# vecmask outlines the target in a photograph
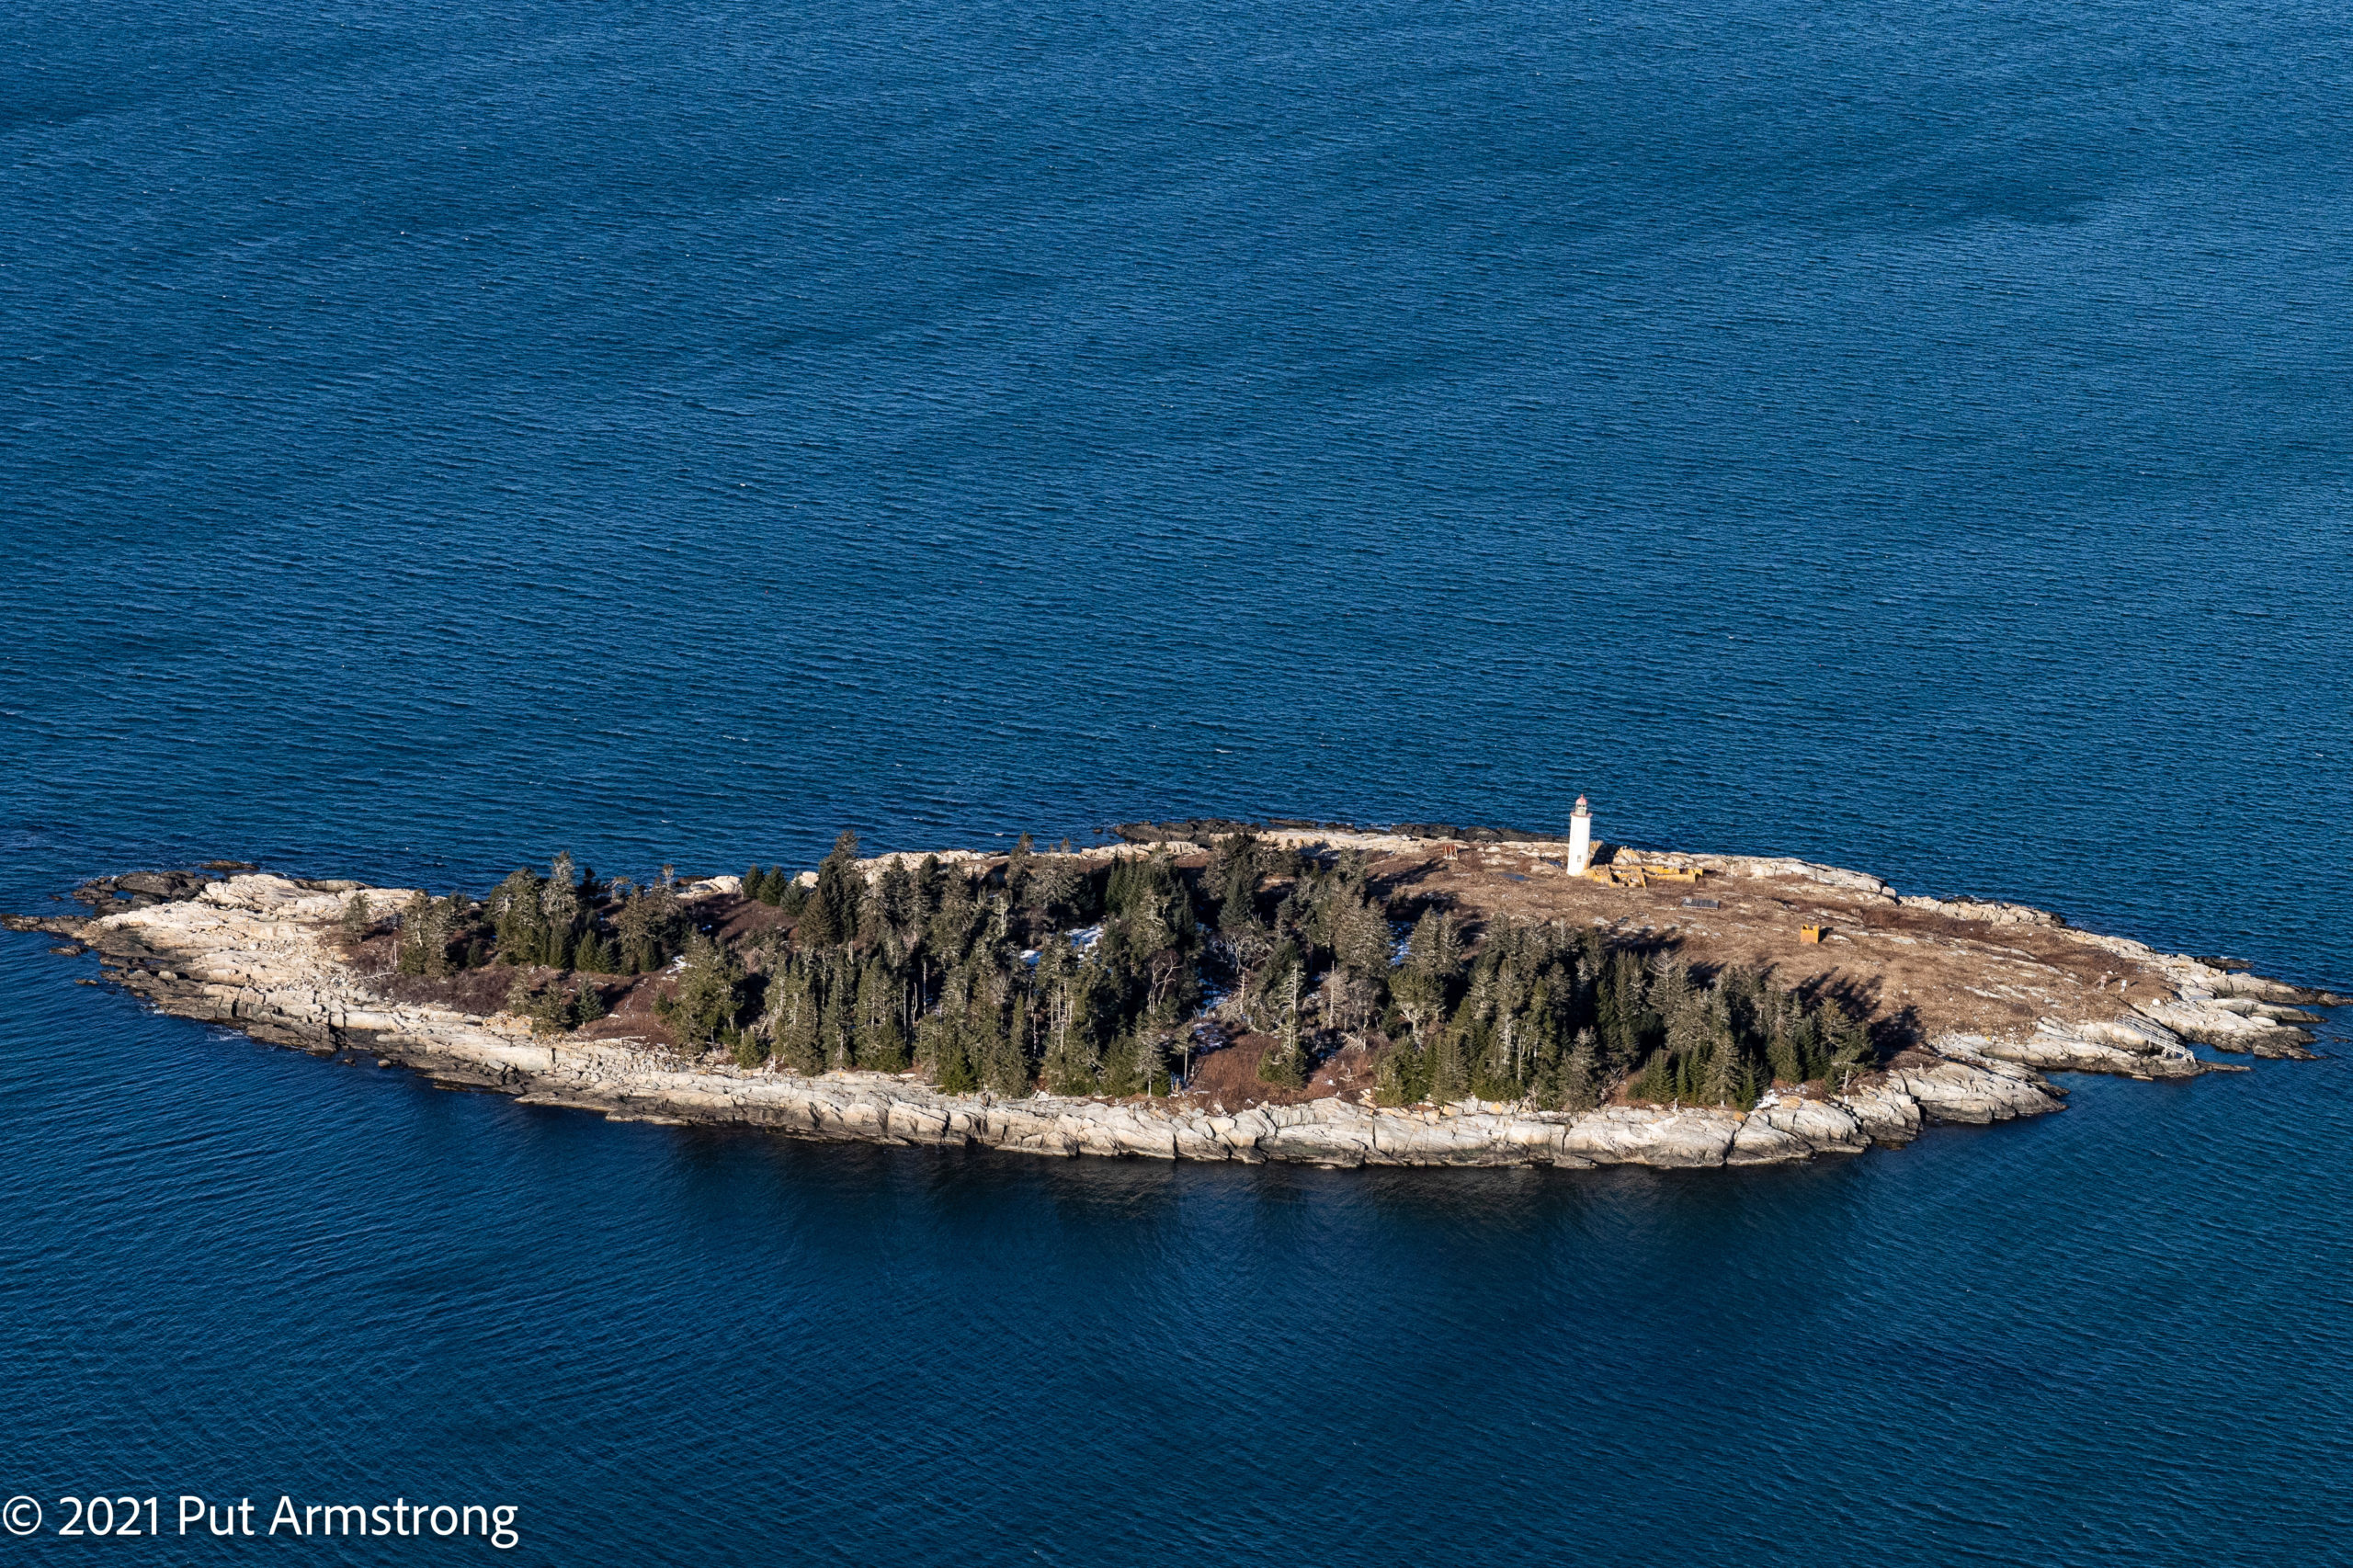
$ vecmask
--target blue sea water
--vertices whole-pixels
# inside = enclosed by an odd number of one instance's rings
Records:
[[[1634,842],[1800,853],[2349,989],[2353,370],[2349,14],[2317,4],[1132,5],[132,4],[77,10],[4,0],[0,26],[0,906],[33,910],[85,875],[202,858],[474,887],[566,846],[608,873],[813,860],[842,825],[907,848],[1204,812],[1558,826],[1579,790]],[[2353,1512],[2353,1223],[2341,1192],[2353,1106],[2346,1052],[2173,1086],[2078,1081],[2068,1114],[1793,1172],[1392,1174],[1041,1163],[618,1125],[321,1062],[142,1012],[28,937],[5,938],[0,975],[0,1494],[112,1494],[514,1503],[537,1562],[2217,1563],[2343,1561]],[[312,1541],[317,1560],[403,1563],[447,1543]],[[154,1561],[237,1559],[260,1542],[142,1544]]]

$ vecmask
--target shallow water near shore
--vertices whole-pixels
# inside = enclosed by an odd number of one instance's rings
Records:
[[[2340,9],[2125,5],[2077,17],[1930,6],[1086,9],[185,6],[0,9],[20,74],[0,115],[0,296],[12,374],[0,380],[0,907],[32,911],[84,876],[217,857],[445,888],[569,848],[608,875],[813,860],[844,824],[882,849],[1078,835],[1134,815],[1221,812],[1559,827],[1580,790],[1634,843],[1802,855],[2353,990],[2339,881],[2353,860],[2348,215]],[[1148,1561],[2207,1563],[2331,1560],[2353,1509],[2353,1221],[2339,1191],[2353,1102],[2341,1019],[2313,1061],[2169,1086],[2075,1078],[2067,1113],[1793,1171],[1467,1174],[1181,1167],[814,1146],[521,1107],[147,1016],[33,937],[0,937],[0,1495],[75,1493],[517,1503],[531,1561]],[[408,1541],[311,1543],[323,1561],[407,1562]]]

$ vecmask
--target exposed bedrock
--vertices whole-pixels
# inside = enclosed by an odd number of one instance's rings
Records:
[[[2207,1070],[2183,1040],[2268,1055],[2302,1054],[2310,1038],[2291,988],[2199,969],[2172,998],[2138,998],[2116,1019],[2063,1025],[2047,1021],[2019,1040],[1953,1034],[1904,1052],[1836,1097],[1772,1093],[1750,1111],[1642,1105],[1552,1113],[1486,1102],[1392,1109],[1336,1097],[1228,1111],[1178,1102],[945,1095],[912,1076],[839,1072],[815,1077],[682,1060],[640,1040],[535,1037],[520,1019],[387,1000],[344,960],[332,936],[350,885],[244,874],[184,883],[176,898],[141,890],[142,903],[90,918],[10,922],[72,937],[98,949],[114,978],[167,1013],[225,1024],[263,1040],[324,1052],[360,1050],[448,1083],[499,1089],[532,1103],[588,1108],[619,1119],[743,1125],[808,1137],[913,1144],[977,1145],[1025,1153],[1327,1165],[1713,1167],[1788,1163],[1909,1141],[1930,1122],[1992,1123],[2063,1109],[2064,1095],[2042,1075],[2047,1071],[2106,1072],[2144,1078],[2180,1078]]]
[[[2146,1018],[2128,1015],[2115,1019],[2064,1025],[2046,1018],[2024,1038],[1996,1039],[1981,1036],[1953,1036],[1939,1043],[1949,1052],[1966,1051],[1976,1056],[2050,1071],[2075,1071],[2114,1074],[2147,1079],[2193,1077],[2210,1069],[2171,1030]]]
[[[2219,995],[2200,987],[2188,986],[2177,998],[2139,998],[2131,1004],[2141,1016],[2183,1038],[2222,1051],[2274,1058],[2309,1058],[2313,1034],[2304,1026],[2320,1022],[2318,1017],[2294,1006],[2245,995]]]

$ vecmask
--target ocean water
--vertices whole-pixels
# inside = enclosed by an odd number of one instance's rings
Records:
[[[1631,842],[1803,854],[2349,990],[2353,382],[2346,11],[2314,5],[1131,6],[132,5],[83,10],[0,6],[0,907],[36,909],[85,875],[228,855],[293,871],[475,885],[566,847],[608,874],[813,861],[843,825],[888,848],[1087,834],[1135,815],[1226,813],[1558,827],[1580,790]],[[2323,1059],[2170,1086],[2077,1080],[2067,1114],[1793,1172],[1392,1174],[1030,1162],[609,1124],[311,1060],[141,1011],[29,937],[4,938],[0,969],[0,1494],[89,1494],[514,1503],[529,1561],[2095,1562],[2333,1561],[2353,1510],[2353,1226],[2339,1189],[2353,1105],[2341,1028]],[[321,1561],[409,1562],[406,1540],[310,1542]],[[137,1549],[172,1562],[260,1550],[190,1540]]]

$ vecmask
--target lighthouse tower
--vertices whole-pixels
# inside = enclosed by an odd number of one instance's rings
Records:
[[[1586,798],[1581,794],[1577,799],[1572,814],[1570,846],[1567,860],[1567,869],[1571,875],[1581,875],[1586,870],[1591,856],[1591,813]]]

